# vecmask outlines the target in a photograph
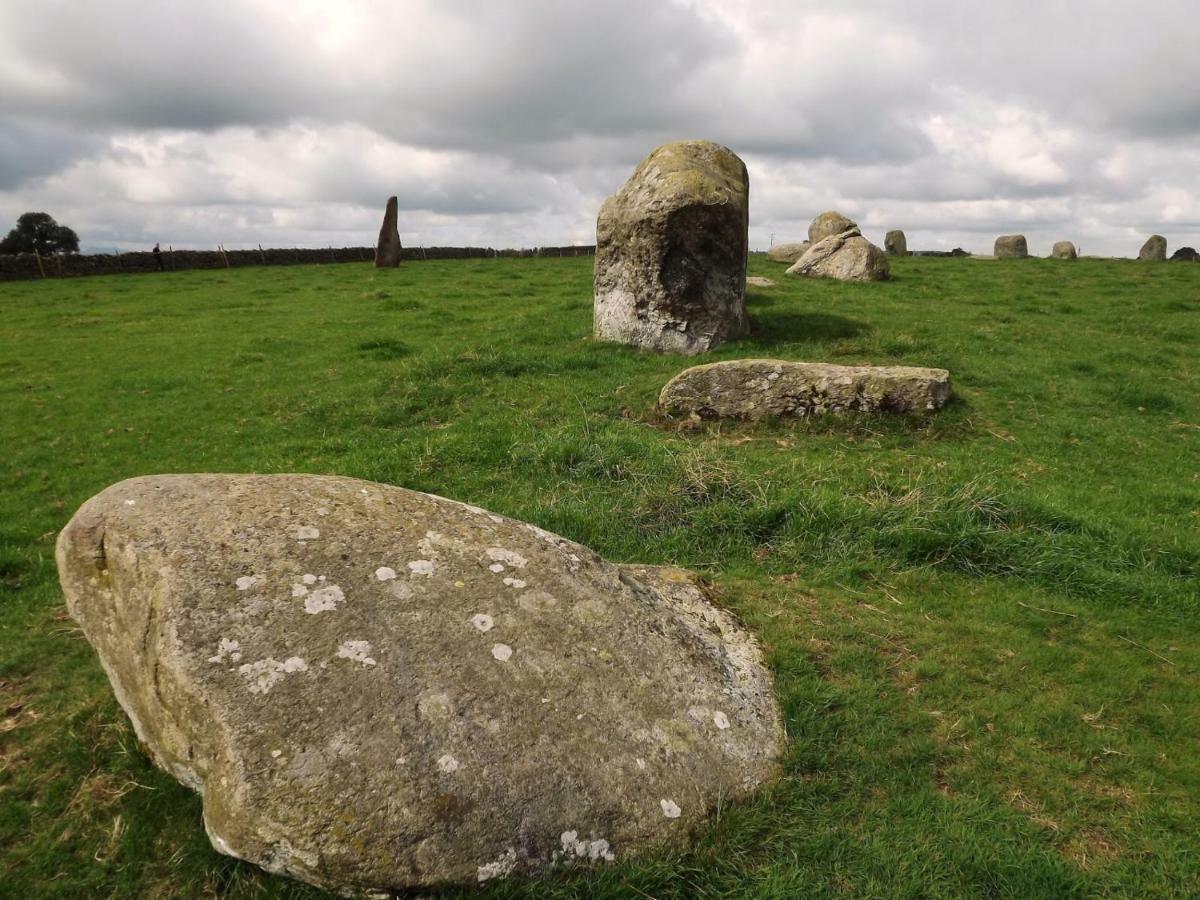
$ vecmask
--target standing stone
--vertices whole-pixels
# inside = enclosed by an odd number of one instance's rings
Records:
[[[1138,260],[1159,261],[1166,261],[1167,242],[1164,237],[1157,235],[1152,235],[1141,248],[1138,255]]]
[[[784,274],[829,278],[847,281],[885,281],[890,275],[890,265],[885,253],[862,236],[858,226],[853,226],[845,232],[825,238],[812,245],[806,253]]]
[[[689,354],[707,351],[749,330],[744,297],[748,246],[748,175],[743,161],[729,149],[709,141],[680,141],[660,146],[643,161],[616,194],[606,200],[599,213],[594,278],[594,332],[596,339],[630,344],[640,348]]]
[[[887,254],[891,256],[908,256],[906,237],[902,230],[892,230],[887,232],[884,243],[884,249]]]
[[[821,213],[813,219],[808,231],[809,241],[814,244],[828,237],[843,233],[853,228],[858,228],[857,224],[836,211],[827,211]]]
[[[996,259],[1015,259],[1028,257],[1027,241],[1024,235],[1008,235],[997,237],[994,247],[994,255]]]
[[[97,653],[118,699],[157,765],[202,794],[205,830],[218,851],[347,895],[476,882],[573,863],[604,865],[687,837],[716,810],[777,776],[784,740],[781,715],[757,642],[684,570],[612,564],[584,547],[530,525],[443,498],[350,478],[304,475],[167,475],[131,479],[110,487],[84,504],[59,537],[56,559],[68,607]]]
[[[374,264],[376,268],[399,266],[401,259],[401,243],[398,231],[398,198],[394,196],[388,199],[384,218],[377,242]]]
[[[793,264],[799,260],[811,245],[809,241],[776,245],[769,249],[767,253],[768,258],[777,262]]]
[[[1053,245],[1051,254],[1052,258],[1073,260],[1077,258],[1077,251],[1073,243],[1069,241],[1059,241]]]

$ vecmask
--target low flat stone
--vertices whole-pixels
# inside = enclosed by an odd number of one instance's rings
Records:
[[[761,276],[749,276],[747,279],[747,285],[759,287],[772,287],[776,285],[776,282],[772,279]]]
[[[793,264],[799,260],[811,245],[809,241],[783,244],[772,246],[767,253],[768,258],[777,262]]]
[[[743,797],[776,774],[784,743],[780,712],[757,644],[687,571],[611,564],[584,547],[527,524],[443,498],[349,478],[303,475],[171,475],[130,479],[85,502],[58,538],[57,561],[68,608],[97,652],[115,693],[156,764],[202,794],[205,830],[218,851],[338,892],[389,891],[480,881],[575,862],[601,865],[686,836],[720,804]]]
[[[949,372],[943,369],[910,367],[859,367],[765,359],[742,359],[692,367],[675,376],[662,390],[657,406],[668,415],[707,419],[726,418],[751,421],[775,417],[807,416],[844,411],[926,413],[942,409],[950,395]]]

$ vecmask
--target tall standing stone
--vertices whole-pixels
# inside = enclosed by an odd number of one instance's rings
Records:
[[[375,257],[375,267],[396,267],[400,264],[402,247],[398,231],[398,202],[397,197],[393,196],[388,199],[384,218],[377,242]]]
[[[1146,242],[1141,249],[1138,255],[1138,260],[1158,261],[1162,261],[1166,260],[1167,243],[1164,237],[1157,235],[1152,235]]]
[[[996,259],[1010,259],[1027,258],[1029,254],[1025,235],[1005,235],[997,238],[994,245],[994,255]]]
[[[891,256],[908,256],[908,251],[905,233],[901,230],[891,230],[885,235],[884,246],[885,252]]]
[[[689,354],[707,351],[749,330],[744,297],[748,246],[748,175],[743,161],[729,149],[709,141],[679,141],[660,146],[643,161],[616,194],[606,200],[599,213],[594,278],[594,336],[600,340],[626,343],[640,348]]]
[[[1077,258],[1077,250],[1073,243],[1069,241],[1059,241],[1053,245],[1051,254],[1052,258],[1073,260]]]

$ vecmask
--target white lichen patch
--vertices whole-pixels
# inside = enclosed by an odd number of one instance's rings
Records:
[[[426,559],[421,559],[408,562],[407,566],[412,575],[432,576],[434,569],[434,562]]]
[[[635,763],[639,771],[645,771],[647,767],[647,764],[645,760],[641,758],[636,758]]]
[[[593,861],[597,860],[614,861],[615,855],[610,848],[609,842],[603,838],[589,841],[579,839],[577,830],[564,831],[560,837],[563,854],[579,858],[585,858]]]
[[[668,818],[675,819],[681,816],[681,809],[673,800],[667,799],[661,799],[660,804],[663,815]]]
[[[236,579],[235,583],[237,590],[242,591],[248,590],[254,586],[258,580],[257,576],[250,575],[252,576],[242,576]]]
[[[282,679],[288,674],[307,671],[308,667],[305,661],[298,657],[291,657],[282,662],[273,658],[269,658],[253,663],[244,664],[239,667],[239,671],[247,680],[250,693],[255,694],[266,694]]]
[[[512,649],[508,644],[498,643],[493,646],[491,652],[494,658],[499,661],[504,662],[508,661],[511,657],[513,653]]]
[[[445,774],[451,774],[457,771],[460,767],[459,761],[453,756],[449,754],[445,754],[437,760],[436,765],[439,771]]]
[[[338,604],[344,601],[345,597],[344,593],[338,585],[332,584],[311,591],[305,598],[305,611],[309,614],[315,614],[325,611],[336,610]]]
[[[375,570],[375,578],[379,581],[389,581],[397,578],[397,573],[392,567],[382,566]]]
[[[528,584],[523,580],[510,577],[503,578],[503,583],[508,586],[515,589],[524,589]]]
[[[318,577],[313,574],[304,574],[302,577],[302,582],[306,585],[310,585],[314,584],[318,581]]]
[[[294,584],[292,587],[292,598],[298,598],[306,596],[308,593],[308,587],[303,584]]]
[[[136,505],[136,501],[132,499],[126,499],[123,503],[127,506],[131,506],[131,507]]]
[[[477,881],[481,883],[494,878],[502,878],[507,876],[515,870],[517,863],[517,856],[515,848],[509,847],[502,855],[492,862],[477,867]]]
[[[494,626],[494,621],[492,617],[486,614],[480,613],[472,617],[471,621],[471,625],[479,631],[485,633],[491,630]]]
[[[506,570],[504,564],[496,562],[492,564],[488,567],[490,571],[497,574]]]
[[[490,547],[486,551],[487,556],[494,561],[519,569],[525,568],[528,562],[526,558],[513,551],[497,547]]]
[[[719,730],[727,730],[731,725],[729,718],[724,712],[718,711],[713,713],[713,722]]]
[[[213,663],[222,663],[227,659],[232,662],[238,662],[242,657],[239,641],[221,638],[219,642],[216,655],[208,658],[208,662]]]
[[[313,526],[306,525],[297,527],[294,534],[296,539],[302,541],[316,540],[320,537],[320,533],[319,529]]]
[[[340,645],[336,654],[338,658],[345,658],[360,663],[365,666],[376,666],[376,660],[370,657],[371,647],[369,642],[364,640],[347,640]]]

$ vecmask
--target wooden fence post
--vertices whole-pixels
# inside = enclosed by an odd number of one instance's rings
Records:
[[[260,242],[258,248],[260,254],[260,258],[261,264],[266,265],[265,253],[262,247]]]
[[[173,245],[169,245],[169,251],[171,262],[171,267],[173,271],[176,269],[176,261],[173,249]]]
[[[55,259],[57,270],[58,276],[61,277],[63,276],[62,263],[62,253],[55,254]]]
[[[226,268],[230,268],[230,264],[227,256],[223,247],[220,243],[218,246],[218,251],[223,261]]]
[[[40,254],[35,246],[34,252],[35,258],[42,278],[46,277],[45,271]]]

